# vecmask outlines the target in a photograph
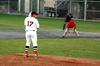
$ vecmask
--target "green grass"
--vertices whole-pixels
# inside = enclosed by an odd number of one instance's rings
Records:
[[[24,27],[24,24],[23,26],[24,22],[25,16],[20,16],[16,15],[18,16],[14,15],[8,15],[0,14],[0,29],[22,29],[23,31]],[[57,29],[62,29],[63,21],[65,20],[61,19],[47,18],[48,19],[44,18],[39,18],[39,21],[41,29],[47,29],[45,30],[52,29],[50,30]],[[81,21],[77,21],[76,19],[76,21],[78,28],[79,31],[95,32],[100,32],[100,23],[99,22],[95,22],[85,21],[87,22]]]
[[[25,16],[12,15],[10,15],[0,14],[0,29],[24,29],[24,25],[23,24],[25,23],[23,23]]]
[[[100,27],[100,25],[99,27],[100,22],[90,21],[75,21],[77,22],[78,30],[81,31],[94,32],[100,32],[100,29],[99,31]]]
[[[92,39],[39,39],[38,41],[39,49],[39,53],[41,54],[52,55],[59,56],[72,57],[85,58],[96,59],[100,59],[100,40]],[[24,51],[25,41],[24,39],[17,39],[13,40],[0,40],[0,54],[11,54],[22,53]],[[32,54],[32,46],[29,48],[31,48],[30,51]]]
[[[63,23],[63,19],[59,19],[49,18],[48,19],[44,18],[39,18],[39,21],[42,28],[47,29],[62,29]]]

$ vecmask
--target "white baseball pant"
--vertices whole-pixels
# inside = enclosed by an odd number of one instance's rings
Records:
[[[33,47],[36,46],[37,46],[37,32],[35,30],[31,30],[30,32],[30,30],[26,30],[26,46],[30,46],[32,40]]]

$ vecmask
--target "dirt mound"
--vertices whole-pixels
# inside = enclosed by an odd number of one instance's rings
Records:
[[[100,61],[91,60],[81,59],[73,58],[59,57],[54,56],[40,55],[38,59],[36,59],[32,56],[34,55],[32,55],[27,58],[23,57],[25,56],[19,55],[0,55],[0,66],[100,66]]]

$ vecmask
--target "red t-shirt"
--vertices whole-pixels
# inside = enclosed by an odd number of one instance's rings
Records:
[[[75,28],[76,30],[76,22],[74,20],[70,20],[67,25],[67,28]]]

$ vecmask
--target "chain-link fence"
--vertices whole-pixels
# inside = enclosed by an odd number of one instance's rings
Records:
[[[71,2],[71,11],[73,14],[75,18],[82,19],[87,18],[85,19],[94,20],[98,20],[99,19],[100,21],[100,0],[75,0],[77,1],[74,0],[72,1]],[[85,7],[86,5],[86,9]],[[86,2],[85,3],[85,1],[86,1]]]
[[[18,12],[18,1],[16,0],[0,0],[0,12],[3,13]]]
[[[75,18],[80,19],[84,19],[97,20],[99,19],[100,21],[100,7],[99,9],[100,4],[100,0],[0,0],[0,13],[18,13],[22,14],[29,13],[31,11],[35,11],[39,12],[42,16],[51,17],[65,17],[65,16],[68,12],[72,13]]]

